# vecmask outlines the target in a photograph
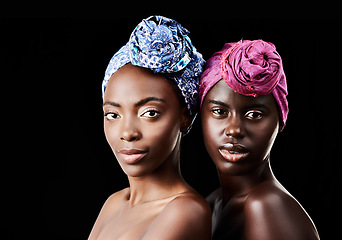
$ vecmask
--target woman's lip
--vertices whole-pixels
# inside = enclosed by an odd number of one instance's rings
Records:
[[[221,147],[219,149],[220,154],[227,160],[231,162],[235,162],[239,161],[244,158],[249,154],[248,150],[243,146],[239,144],[234,144],[228,143],[226,144],[225,144]]]
[[[147,153],[148,152],[144,150],[134,149],[123,149],[118,151],[119,154],[121,159],[127,164],[133,164],[139,162]]]
[[[118,152],[122,154],[129,155],[140,154],[148,152],[146,150],[134,149],[128,149],[124,148],[126,149],[122,149],[118,151]]]

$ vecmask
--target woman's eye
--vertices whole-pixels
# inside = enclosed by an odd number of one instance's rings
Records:
[[[263,117],[263,113],[259,111],[253,110],[254,111],[250,111],[245,114],[245,116],[247,119],[254,120],[258,120],[262,118]]]
[[[108,120],[114,120],[119,118],[119,115],[117,113],[109,112],[107,113],[105,113],[105,118]]]
[[[160,112],[156,110],[148,110],[141,114],[141,117],[152,118],[157,118],[155,117],[159,116]]]
[[[226,110],[219,108],[215,109],[212,110],[212,111],[215,115],[220,116],[224,116],[228,115],[228,112]]]

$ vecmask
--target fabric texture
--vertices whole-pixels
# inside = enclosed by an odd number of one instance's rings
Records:
[[[152,16],[139,23],[132,33],[127,43],[112,57],[106,70],[104,79],[102,83],[102,92],[103,96],[108,82],[111,76],[120,68],[124,65],[130,62],[134,65],[150,69],[155,73],[161,73],[167,78],[175,81],[183,96],[191,117],[195,117],[197,111],[199,78],[203,70],[203,66],[205,62],[201,55],[192,44],[190,38],[188,37],[189,31],[183,27],[176,21],[162,16]]]
[[[210,89],[220,80],[224,79],[228,86],[235,91],[243,95],[256,97],[265,95],[272,94],[278,106],[279,114],[281,118],[282,128],[285,128],[288,112],[288,103],[286,97],[288,93],[286,79],[282,64],[282,60],[275,47],[272,43],[261,40],[243,40],[233,43],[226,43],[222,49],[214,54],[206,63],[204,71],[201,77],[199,90],[200,100],[200,106],[202,106],[204,98]]]

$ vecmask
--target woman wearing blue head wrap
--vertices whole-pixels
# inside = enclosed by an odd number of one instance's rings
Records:
[[[102,86],[103,94],[104,126],[106,138],[121,167],[128,177],[130,186],[110,196],[105,203],[97,219],[88,239],[210,239],[211,225],[210,209],[205,200],[185,182],[181,175],[179,167],[180,145],[182,134],[187,132],[196,114],[198,83],[204,61],[202,57],[193,46],[188,35],[188,31],[175,21],[161,16],[153,16],[142,21],[134,30],[127,44],[120,49],[111,59],[106,71]]]

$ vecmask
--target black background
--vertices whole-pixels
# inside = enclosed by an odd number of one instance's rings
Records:
[[[188,29],[193,43],[206,60],[226,42],[234,42],[242,39],[261,39],[274,43],[282,58],[288,82],[290,112],[285,130],[279,134],[271,153],[271,163],[275,176],[303,206],[314,221],[322,240],[339,235],[338,225],[340,210],[341,156],[339,136],[341,81],[341,25],[338,18],[254,18],[200,15],[158,11],[126,16],[122,14],[112,18],[2,18],[0,22],[1,31],[2,105],[5,122],[2,127],[4,141],[1,172],[2,178],[2,216],[5,227],[5,239],[86,239],[89,234],[102,205],[108,196],[116,191],[128,186],[127,178],[116,161],[105,139],[103,128],[101,85],[105,69],[112,55],[127,41],[132,30],[143,19],[155,13],[175,19]],[[181,166],[184,178],[204,197],[219,186],[215,168],[205,150],[201,136],[201,130],[198,118],[190,134],[183,139],[182,147]]]

